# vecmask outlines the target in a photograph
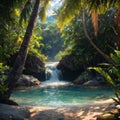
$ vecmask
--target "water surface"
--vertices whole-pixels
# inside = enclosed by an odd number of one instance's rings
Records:
[[[73,85],[69,82],[66,82],[61,80],[62,76],[60,70],[58,70],[56,66],[59,63],[57,62],[51,62],[46,64],[46,81],[41,83],[40,87],[36,88],[32,88],[25,90],[15,91],[12,95],[12,99],[14,99],[18,104],[22,105],[39,106],[49,106],[58,107],[62,107],[67,106],[65,107],[71,106],[75,106],[82,105],[91,104],[96,101],[104,100],[110,98],[113,94],[111,90],[107,89],[93,89],[83,88]]]
[[[14,99],[18,104],[22,105],[39,106],[46,106],[61,107],[78,106],[78,105],[83,106],[81,105],[91,104],[96,101],[106,100],[107,99],[112,97],[109,97],[113,95],[113,92],[109,89],[97,89],[83,88],[72,85],[68,85],[70,86],[51,86],[35,88],[25,90],[15,91],[12,95],[12,99]]]

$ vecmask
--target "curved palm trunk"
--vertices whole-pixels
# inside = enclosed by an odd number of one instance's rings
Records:
[[[30,40],[30,39],[32,35],[32,33],[35,23],[38,11],[40,2],[40,0],[36,0],[32,13],[30,17],[30,18],[26,31],[23,41],[23,42],[20,49],[14,64],[13,68],[10,73],[8,77],[7,84],[6,82],[8,89],[5,94],[5,96],[2,96],[4,98],[9,98],[13,89],[15,85],[15,84],[19,78],[21,74],[22,74],[26,59],[28,51]],[[0,99],[1,97],[1,96],[0,94]]]
[[[85,19],[85,15],[84,10],[82,14],[83,27],[85,35],[87,38],[89,42],[101,56],[108,62],[112,64],[114,64],[114,62],[110,59],[108,55],[107,55],[98,48],[91,39],[89,35],[88,34],[87,30],[86,29]]]

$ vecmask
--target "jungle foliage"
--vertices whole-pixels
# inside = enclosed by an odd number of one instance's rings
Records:
[[[92,69],[96,71],[101,74],[105,78],[112,88],[115,94],[116,98],[113,98],[113,99],[116,103],[120,105],[120,88],[119,90],[120,86],[120,51],[115,50],[115,51],[114,53],[110,55],[111,59],[113,60],[115,64],[113,65],[107,63],[103,63],[99,65],[97,66],[99,67],[92,67],[88,68],[91,70]]]
[[[26,28],[23,39],[20,44],[19,47],[18,52],[16,49],[17,56],[14,62],[12,69],[11,69],[7,80],[6,85],[8,89],[6,90],[4,95],[2,94],[0,94],[0,98],[3,99],[8,99],[10,96],[13,89],[15,85],[15,84],[19,78],[23,71],[27,56],[30,48],[33,48],[30,50],[32,50],[34,54],[39,53],[41,52],[35,52],[37,51],[33,49],[36,48],[40,45],[34,44],[30,45],[31,43],[32,34],[33,32],[37,17],[39,10],[39,6],[41,6],[40,9],[40,17],[41,21],[45,19],[46,15],[46,11],[49,1],[49,0],[40,1],[40,0],[33,1],[29,0],[27,0],[23,2],[21,1],[20,5],[18,7],[18,2],[20,2],[19,0],[17,1],[14,0],[10,1],[2,1],[0,2],[0,6],[2,10],[6,10],[9,14],[10,11],[10,15],[6,16],[7,15],[1,16],[3,19],[1,23],[5,21],[7,26],[7,28],[14,26],[13,21],[12,24],[7,24],[6,18],[8,21],[9,19],[7,18],[15,18],[10,20],[11,21],[13,20],[15,23],[16,18],[19,18],[18,21],[19,24],[18,24],[15,30],[20,30],[19,32],[21,31],[21,29],[18,29],[22,27],[23,27],[24,23],[26,23],[25,30]],[[5,63],[6,64],[7,59],[10,58],[10,57],[12,53],[6,53],[10,56],[6,56],[9,58],[7,58],[1,57],[1,60],[0,61]],[[3,46],[5,49],[6,50],[8,46],[4,47],[4,41],[1,45],[1,51]],[[14,12],[14,10],[16,14],[15,15],[17,16],[12,16]],[[16,42],[18,39],[19,33],[18,33],[17,35]],[[5,35],[10,31],[4,31],[7,32],[3,35]],[[10,9],[4,9],[8,7]],[[4,59],[3,61],[2,58],[4,58]],[[12,49],[14,47],[13,45]],[[8,28],[7,30],[9,30]],[[10,35],[9,37],[11,37]],[[3,53],[4,54],[4,50]],[[20,26],[21,24],[21,27]],[[14,29],[13,30],[14,32]]]
[[[81,62],[79,63],[84,63],[85,61],[88,63],[88,67],[90,64],[91,66],[95,65],[100,62],[105,61],[98,53],[91,45],[88,41],[84,33],[83,26],[82,28],[83,23],[82,22],[81,15],[77,16],[64,28],[64,29],[62,33],[62,37],[63,36],[65,40],[64,43],[68,46],[65,51],[61,51],[57,56],[63,56],[69,54],[70,56],[70,54],[74,56],[79,56],[79,58],[77,58],[77,61]],[[101,15],[99,17],[99,29],[97,37],[95,36],[94,35],[94,29],[92,23],[92,21],[89,15],[87,16],[86,14],[86,20],[87,18],[86,25],[89,35],[95,44],[103,51],[107,54],[109,55],[114,52],[114,48],[115,50],[118,46],[117,42],[117,38],[116,31],[115,31],[117,27],[114,21],[114,15],[115,11],[114,10],[110,10],[105,13],[107,14]]]
[[[116,85],[119,81],[119,62],[118,64],[119,59],[118,50],[115,55],[114,51],[120,49],[120,23],[119,25],[120,17],[120,11],[119,7],[120,1],[110,0],[111,1],[105,0],[107,1],[97,0],[75,0],[71,1],[69,0],[65,0],[61,8],[58,12],[58,18],[57,23],[58,27],[62,30],[62,39],[60,32],[55,24],[48,23],[42,25],[41,22],[45,20],[46,16],[45,12],[48,6],[49,0],[41,1],[40,6],[37,4],[38,0],[33,1],[29,0],[1,0],[0,5],[0,64],[0,78],[3,79],[3,82],[0,82],[0,86],[1,94],[2,94],[8,89],[4,85],[5,77],[3,68],[7,68],[5,66],[9,61],[11,56],[17,53],[19,53],[21,45],[26,49],[22,51],[24,53],[24,61],[21,59],[21,66],[17,66],[18,68],[19,75],[21,74],[23,69],[27,54],[37,55],[38,56],[45,60],[47,55],[49,60],[53,60],[54,56],[60,57],[68,54],[74,56],[78,57],[73,57],[77,62],[82,63],[86,62],[88,65],[86,66],[92,66],[96,65],[101,62],[106,62],[104,58],[97,53],[96,49],[92,47],[90,43],[88,42],[86,37],[85,32],[83,25],[82,17],[81,12],[85,11],[86,20],[85,22],[87,31],[89,35],[92,40],[104,53],[110,57],[114,64],[108,64],[106,68],[110,70],[108,74],[102,74],[108,76],[108,82],[111,81],[110,83],[115,89],[115,91],[118,91],[116,94],[118,99],[115,101],[119,101],[119,92],[117,88]],[[36,7],[33,6],[35,5],[40,9],[35,10],[36,13],[33,22],[32,20],[32,16],[30,17],[31,14]],[[40,13],[39,17],[41,18],[40,22],[37,22],[36,26],[34,28],[34,22],[37,17],[38,21],[37,15],[38,11]],[[29,32],[29,41],[27,38],[27,46],[22,42],[25,41],[25,35],[28,35]],[[32,26],[31,31],[27,28],[28,25],[30,29],[30,25],[29,18],[32,22]],[[15,72],[17,77],[18,76],[14,69],[13,73],[11,73],[14,79]],[[103,13],[99,16],[98,20],[98,13]],[[9,85],[10,83],[10,87],[12,83],[10,80]],[[57,55],[58,51],[60,53]],[[16,62],[19,63],[19,61]],[[104,71],[104,69],[101,70]],[[115,81],[112,80],[115,79]],[[30,40],[31,37],[31,42]],[[29,49],[29,54],[28,52]]]
[[[2,15],[1,13],[0,28],[0,62],[2,62],[6,64],[10,62],[9,59],[10,57],[17,53],[18,53],[20,47],[24,37],[25,31],[26,33],[26,28],[28,23],[29,15],[31,12],[32,5],[29,2],[29,1],[25,4],[27,4],[27,10],[22,10],[23,7],[24,9],[25,1],[23,2],[9,2],[5,1],[7,2],[2,2],[0,3],[1,9],[0,8]],[[45,60],[46,58],[39,50],[42,45],[40,42],[40,41],[42,38],[40,34],[41,32],[41,28],[36,25],[32,38],[29,48],[30,49],[29,54],[37,55],[37,56],[41,57],[41,59]],[[6,9],[6,4],[8,4],[7,8]],[[12,6],[12,10],[11,8]]]

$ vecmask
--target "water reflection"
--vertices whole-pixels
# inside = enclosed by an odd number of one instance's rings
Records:
[[[70,85],[72,86],[68,86],[50,87],[43,87],[30,90],[21,91],[17,91],[12,94],[12,99],[13,99],[17,102],[22,105],[40,106],[52,106],[57,107],[70,106],[83,105],[91,103],[97,101],[104,100],[110,98],[113,94],[111,90],[107,89],[93,89],[81,88],[76,86]]]

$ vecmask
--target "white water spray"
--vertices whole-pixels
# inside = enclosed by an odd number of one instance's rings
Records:
[[[68,85],[71,83],[63,81],[59,78],[62,78],[62,74],[60,70],[58,70],[56,66],[57,66],[58,62],[49,62],[51,63],[47,63],[46,66],[46,81],[41,83],[43,84],[42,85],[43,87],[50,86],[54,87],[55,86],[61,86]]]
[[[62,74],[60,70],[58,70],[56,66],[57,66],[58,62],[52,62],[54,63],[50,63],[46,64],[46,80],[48,80],[52,82],[55,81],[59,81]]]

